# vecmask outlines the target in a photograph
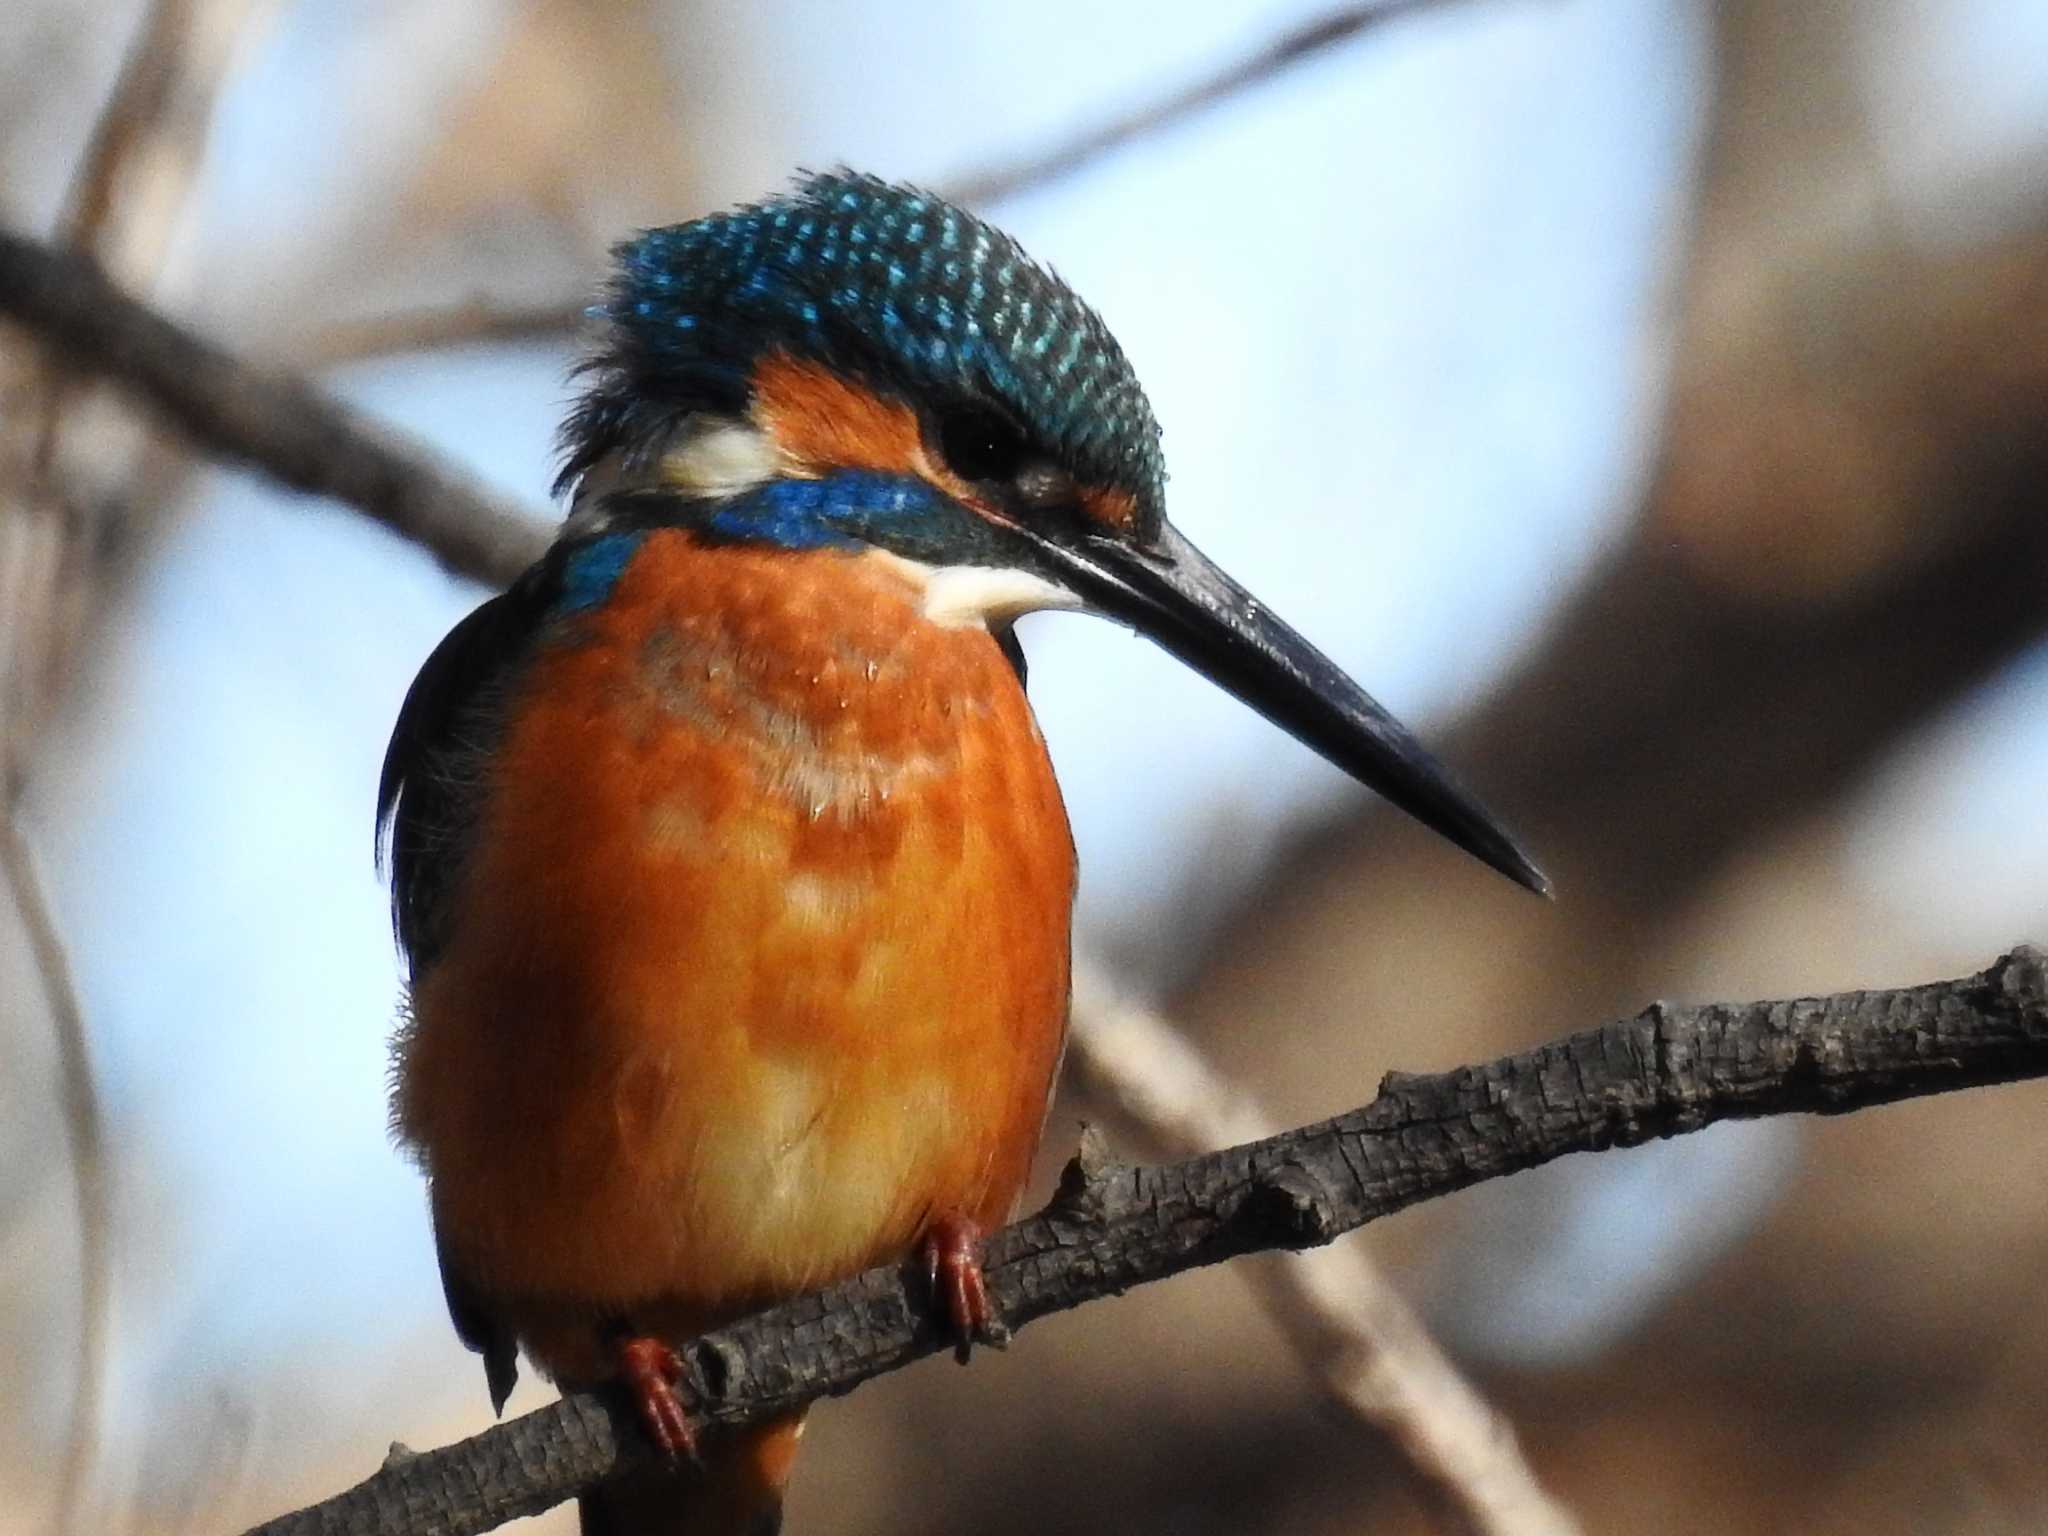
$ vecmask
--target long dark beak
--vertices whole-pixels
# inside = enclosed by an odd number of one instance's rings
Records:
[[[1033,537],[1038,556],[1052,564],[1067,587],[1101,613],[1129,624],[1404,811],[1525,888],[1547,896],[1551,883],[1492,816],[1455,782],[1408,730],[1311,644],[1269,611],[1168,524],[1148,549],[1100,538],[1074,544]]]

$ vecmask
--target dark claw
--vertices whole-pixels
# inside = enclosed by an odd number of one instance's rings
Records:
[[[684,1361],[673,1348],[661,1340],[643,1335],[623,1338],[617,1347],[621,1381],[636,1408],[646,1437],[670,1462],[697,1459],[697,1435],[673,1387],[684,1373]]]

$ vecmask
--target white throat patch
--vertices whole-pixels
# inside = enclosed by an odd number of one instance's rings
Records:
[[[1079,610],[1086,606],[1075,594],[1035,573],[1019,568],[960,565],[934,566],[878,550],[873,553],[922,592],[920,607],[925,618],[941,627],[1002,626],[1031,611]]]

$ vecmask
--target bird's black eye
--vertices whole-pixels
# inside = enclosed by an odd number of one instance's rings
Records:
[[[952,471],[966,481],[978,483],[1007,483],[1013,479],[1026,460],[1029,450],[1023,434],[1003,414],[982,405],[966,404],[950,408],[938,419],[938,448]]]

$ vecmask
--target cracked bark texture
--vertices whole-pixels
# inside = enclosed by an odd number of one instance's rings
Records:
[[[2048,954],[2024,945],[1973,976],[1908,988],[1745,1004],[1653,1005],[1634,1017],[1479,1065],[1433,1074],[1389,1074],[1370,1105],[1269,1139],[1160,1167],[1118,1164],[1090,1134],[1046,1210],[991,1236],[985,1254],[990,1296],[1012,1329],[1097,1298],[1250,1252],[1315,1246],[1411,1205],[1574,1153],[1632,1146],[1728,1120],[1783,1114],[1847,1112],[1920,1095],[2048,1075]],[[252,1536],[460,1536],[543,1510],[650,1452],[608,1401],[583,1394],[431,1454],[396,1453],[379,1474],[335,1498],[260,1526]],[[690,1410],[712,1426],[734,1426],[835,1394],[947,1346],[916,1283],[903,1271],[883,1267],[688,1343],[683,1393]]]

